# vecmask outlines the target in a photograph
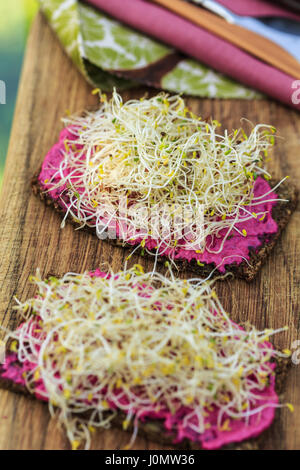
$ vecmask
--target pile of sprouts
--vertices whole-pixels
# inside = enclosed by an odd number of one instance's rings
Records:
[[[183,100],[179,95],[171,96],[163,92],[149,99],[131,100],[123,103],[121,96],[115,91],[109,101],[104,94],[100,94],[100,109],[95,112],[88,112],[83,116],[68,117],[63,121],[73,134],[73,138],[65,139],[64,157],[47,188],[61,187],[67,192],[69,200],[66,217],[69,213],[81,226],[87,225],[96,228],[98,236],[102,235],[112,221],[117,222],[122,231],[117,235],[124,240],[143,244],[150,239],[157,241],[157,249],[162,253],[168,249],[210,250],[207,244],[208,237],[217,236],[225,228],[224,242],[233,230],[246,237],[246,231],[238,228],[236,223],[254,218],[262,221],[266,214],[263,210],[257,213],[254,208],[264,202],[274,201],[271,190],[262,196],[255,196],[253,191],[255,178],[260,175],[270,180],[270,175],[264,168],[264,159],[274,142],[275,128],[265,125],[256,125],[247,136],[243,129],[237,130],[230,134],[226,131],[222,135],[218,130],[220,123],[199,118],[186,108]],[[164,231],[153,222],[153,214],[158,214],[159,221],[169,220],[168,229]],[[135,207],[128,213],[120,213],[119,207],[120,201],[125,201],[126,208]],[[222,251],[223,245],[216,252]]]
[[[132,423],[136,434],[140,417],[150,412],[169,412],[174,416],[182,407],[186,407],[182,423],[201,435],[209,426],[209,412],[217,409],[219,429],[230,431],[230,419],[244,420],[246,425],[251,416],[258,414],[266,407],[278,406],[275,402],[260,401],[260,392],[267,389],[273,370],[269,359],[285,353],[275,351],[268,341],[269,335],[285,329],[258,331],[253,327],[240,328],[230,320],[209,283],[196,283],[175,278],[171,271],[168,276],[145,273],[139,264],[115,275],[111,272],[96,275],[68,273],[59,279],[53,277],[44,281],[39,274],[32,278],[38,289],[37,296],[16,307],[23,318],[20,328],[8,335],[21,363],[28,361],[34,365],[25,375],[27,385],[32,392],[42,380],[43,388],[39,387],[39,394],[48,399],[51,412],[58,409],[60,422],[64,424],[74,450],[84,442],[87,448],[90,444],[90,434],[97,427],[108,428],[117,411],[123,411],[126,417],[123,423],[124,430]]]

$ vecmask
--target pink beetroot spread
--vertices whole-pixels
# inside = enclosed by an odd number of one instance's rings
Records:
[[[278,397],[275,390],[275,363],[271,363],[271,367],[273,372],[268,378],[268,384],[264,390],[255,389],[255,380],[253,377],[253,388],[252,392],[256,395],[257,399],[255,403],[251,405],[250,411],[255,408],[258,408],[267,404],[268,406],[259,412],[249,417],[248,421],[233,419],[224,414],[222,418],[222,424],[229,419],[229,424],[226,430],[222,430],[217,426],[218,410],[217,406],[207,411],[204,420],[207,429],[201,435],[192,429],[193,422],[197,419],[194,414],[189,420],[185,418],[193,412],[192,408],[184,405],[173,415],[168,409],[157,409],[158,404],[154,404],[152,409],[147,410],[142,414],[137,412],[140,410],[133,410],[134,415],[139,414],[138,418],[141,422],[155,420],[160,420],[163,424],[167,433],[169,432],[175,435],[174,444],[179,443],[185,438],[197,443],[201,444],[202,448],[210,450],[217,449],[227,444],[238,442],[257,436],[270,426],[274,418],[275,408],[278,402]],[[38,365],[27,360],[21,363],[18,361],[18,357],[16,353],[9,353],[6,357],[5,363],[1,366],[0,373],[0,377],[10,380],[19,385],[26,386],[24,376],[31,372],[34,372]],[[37,399],[45,401],[48,401],[47,391],[41,378],[37,378],[34,382],[34,392]],[[38,338],[42,333],[38,322],[40,318],[35,316],[32,322],[32,331],[36,331],[35,335]],[[121,389],[116,389],[115,393],[118,397],[118,401],[125,405],[129,405],[128,398],[124,396],[120,399]],[[89,274],[103,277],[108,275],[98,270]],[[116,409],[117,405],[112,400],[108,403],[111,409]],[[90,376],[91,382],[97,380],[95,376]],[[40,346],[36,346],[38,351]]]
[[[241,231],[246,230],[247,235],[244,236],[233,230],[230,236],[225,242],[221,253],[214,253],[220,248],[223,238],[226,234],[226,228],[220,232],[220,237],[208,237],[206,245],[209,247],[210,251],[206,249],[201,253],[196,253],[196,251],[181,248],[167,249],[162,253],[166,256],[169,256],[175,259],[185,259],[189,261],[195,259],[201,263],[214,263],[221,273],[225,272],[225,266],[234,263],[240,264],[245,259],[249,260],[250,248],[255,249],[259,248],[262,242],[262,237],[266,238],[277,232],[277,224],[272,217],[272,209],[276,202],[264,202],[253,207],[249,206],[245,207],[248,211],[257,213],[266,212],[266,215],[263,220],[253,218],[235,225]],[[53,177],[66,153],[65,141],[76,143],[77,136],[72,133],[72,128],[66,128],[61,131],[59,141],[51,149],[45,157],[39,177],[39,182],[42,188],[49,193],[50,197],[54,200],[66,211],[70,203],[65,187],[62,186],[51,190],[54,184],[59,182],[59,176]],[[268,182],[263,177],[258,177],[255,182],[253,192],[256,197],[261,196],[268,192],[271,188]],[[145,246],[150,250],[156,247],[157,241],[149,237],[146,241]],[[142,239],[126,240],[126,242],[135,245],[141,242]],[[277,199],[276,192],[270,192],[266,199]],[[68,171],[66,167],[63,172],[66,176]],[[121,231],[117,228],[117,235]],[[78,149],[82,147],[77,145]]]

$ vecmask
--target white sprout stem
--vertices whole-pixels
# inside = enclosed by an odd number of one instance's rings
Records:
[[[100,238],[112,222],[116,222],[128,232],[120,228],[120,237],[125,241],[133,240],[139,244],[140,232],[144,232],[143,240],[152,239],[160,243],[160,254],[179,248],[197,251],[210,250],[208,240],[218,236],[222,229],[228,230],[221,247],[216,253],[221,251],[228,236],[235,230],[238,223],[257,218],[257,214],[250,212],[249,207],[283,201],[268,196],[283,182],[285,177],[273,188],[260,195],[255,195],[253,191],[255,179],[259,175],[270,178],[264,167],[264,158],[274,141],[274,127],[260,124],[253,127],[248,137],[242,129],[229,133],[225,131],[223,135],[217,132],[219,125],[218,121],[205,122],[187,109],[181,97],[177,95],[172,96],[162,93],[149,99],[133,100],[124,103],[115,90],[109,102],[104,94],[100,94],[101,102],[100,109],[96,112],[64,119],[64,123],[72,132],[72,136],[65,141],[64,157],[48,185],[48,191],[64,187],[62,198],[67,209],[67,213],[79,223],[79,228],[86,226],[95,227]],[[151,226],[151,216],[164,204],[172,221],[175,216],[175,208],[184,209],[190,213],[191,222],[171,223],[166,236]],[[127,198],[128,204],[134,204],[135,211],[145,208],[149,211],[142,217],[135,217],[128,213],[118,214],[118,204],[122,198]],[[201,224],[202,230],[194,236],[191,226]],[[185,227],[189,226],[188,240],[180,235]],[[203,212],[203,220],[199,218],[199,211]],[[247,211],[249,219],[245,218]],[[64,201],[68,196],[69,202]]]
[[[275,355],[284,356],[284,352],[275,351],[268,341],[269,336],[287,329],[257,331],[253,326],[242,329],[230,320],[209,283],[198,280],[190,281],[177,279],[170,270],[168,278],[158,273],[144,273],[140,264],[133,267],[115,274],[110,271],[105,277],[93,277],[88,273],[82,274],[68,273],[60,279],[53,278],[43,281],[38,273],[33,279],[38,288],[37,295],[23,304],[19,302],[16,308],[25,319],[19,328],[6,336],[18,342],[18,358],[36,365],[25,377],[27,385],[32,392],[38,379],[42,379],[45,389],[39,392],[49,400],[50,411],[59,408],[59,419],[67,428],[68,435],[74,444],[84,441],[89,445],[89,427],[107,427],[115,412],[113,405],[127,413],[127,420],[135,420],[145,412],[164,410],[175,414],[183,405],[190,410],[183,421],[199,434],[203,433],[203,418],[213,406],[219,411],[219,424],[223,426],[223,417],[245,420],[262,410],[259,393],[267,387],[267,379],[273,374],[269,363]],[[90,415],[85,424],[81,417],[82,413]]]

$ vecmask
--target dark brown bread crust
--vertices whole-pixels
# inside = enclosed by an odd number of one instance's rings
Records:
[[[201,446],[198,444],[186,439],[178,444],[173,443],[175,435],[171,433],[167,433],[161,421],[157,420],[151,420],[153,421],[139,422],[139,436],[144,437],[161,445],[171,445],[182,450],[201,450]],[[284,386],[287,374],[291,363],[286,359],[276,359],[276,380],[275,389],[279,396],[283,393]],[[233,443],[222,447],[222,450],[258,450],[263,447],[264,437],[264,432],[256,438],[255,438],[238,443]],[[3,370],[0,363],[0,388],[23,394],[31,398],[35,398],[35,396],[28,391],[23,385],[17,384],[10,380],[2,377]],[[122,429],[122,424],[126,416],[123,412],[118,412],[111,423],[114,426]],[[134,430],[131,424],[125,431],[131,432]]]
[[[253,280],[271,252],[297,205],[298,197],[298,192],[294,186],[284,182],[275,191],[280,199],[287,199],[289,202],[280,202],[275,205],[272,210],[272,217],[277,223],[278,227],[278,231],[267,238],[262,237],[262,245],[256,250],[250,248],[250,258],[248,262],[244,260],[239,264],[233,263],[225,267],[225,273],[232,273],[235,277],[249,281]],[[194,258],[190,261],[176,259],[176,264],[180,270],[189,270],[195,272],[199,277],[204,278],[208,277],[215,267],[215,263],[203,263],[205,266],[199,266]],[[40,197],[48,206],[52,206],[59,213],[64,214],[63,209],[50,197],[43,190],[39,182],[38,178],[40,171],[33,177],[31,184],[34,194]],[[131,247],[133,246],[117,239],[116,240],[106,239],[109,243],[125,247]],[[94,228],[88,227],[83,228],[96,236]],[[74,221],[70,215],[66,219],[74,225],[78,226]],[[213,277],[220,275],[220,271],[216,269],[213,274]],[[273,188],[276,185],[277,181],[271,180],[270,183]],[[165,262],[167,258],[159,257],[159,262]],[[138,248],[135,253],[142,253],[143,248]]]

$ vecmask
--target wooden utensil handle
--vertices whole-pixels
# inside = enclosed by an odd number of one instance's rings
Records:
[[[198,25],[244,50],[249,53],[270,64],[295,78],[300,78],[300,63],[283,48],[266,38],[242,27],[227,22],[223,19],[214,14],[209,12],[198,6],[192,5],[182,0],[151,0],[160,5]]]

